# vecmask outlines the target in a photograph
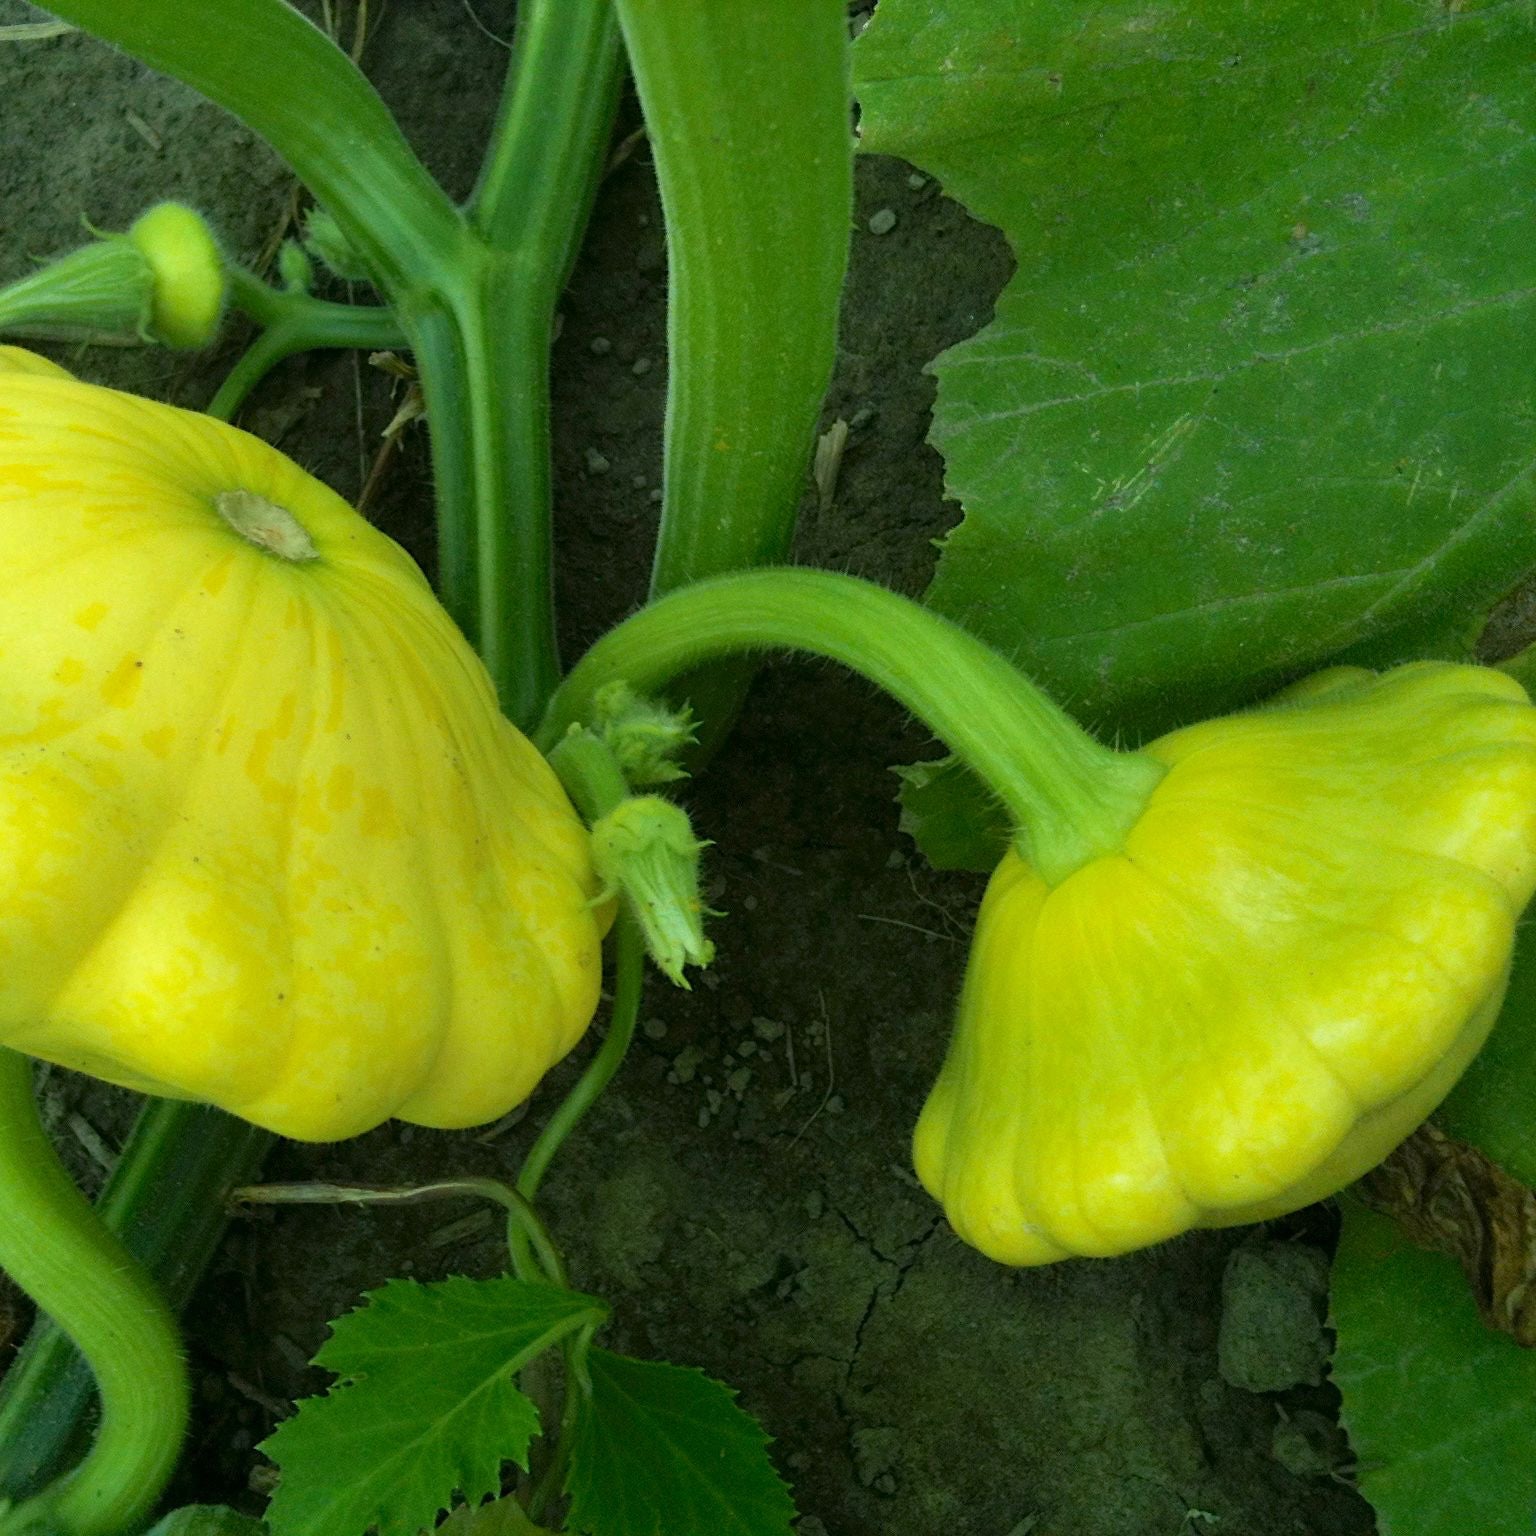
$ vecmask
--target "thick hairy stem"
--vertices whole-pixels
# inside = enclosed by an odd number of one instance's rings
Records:
[[[835,358],[838,316],[852,225],[852,154],[846,5],[840,0],[713,0],[708,5],[661,0],[615,0],[658,174],[666,223],[669,275],[667,400],[664,500],[651,580],[652,597],[727,571],[786,560],[806,483],[815,427]],[[708,747],[722,732],[737,708],[750,668],[718,667],[686,684]]]

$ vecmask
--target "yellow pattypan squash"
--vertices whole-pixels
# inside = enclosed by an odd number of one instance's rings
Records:
[[[1113,1255],[1195,1228],[1274,1217],[1331,1194],[1379,1161],[1435,1107],[1483,1043],[1502,1002],[1516,920],[1536,886],[1536,713],[1515,681],[1489,669],[1425,662],[1376,676],[1353,668],[1324,673],[1258,710],[1180,730],[1143,749],[1166,769],[1118,853],[1093,859],[1051,887],[1011,852],[994,873],[982,908],[952,1046],[915,1132],[916,1169],[963,1239],[1002,1262],[1035,1265],[1073,1255]]]
[[[546,763],[498,712],[487,675],[404,552],[277,451],[211,419],[82,383],[22,352],[0,353],[0,726],[0,1044],[148,1092],[206,1100],[282,1134],[314,1140],[347,1137],[393,1116],[436,1127],[483,1123],[516,1106],[583,1032],[598,1000],[601,934],[587,836]]]

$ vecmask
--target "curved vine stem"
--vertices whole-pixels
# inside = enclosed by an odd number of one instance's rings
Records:
[[[244,1186],[232,1191],[230,1199],[235,1204],[385,1204],[404,1205],[456,1198],[481,1198],[502,1206],[508,1214],[509,1242],[519,1280],[541,1279],[552,1285],[568,1288],[569,1282],[563,1259],[531,1202],[510,1186],[498,1180],[480,1177],[463,1177],[410,1186],[388,1186],[337,1184],[323,1182],[283,1183]],[[531,1248],[539,1273],[525,1263],[518,1263],[520,1248],[525,1256]]]
[[[7,1049],[0,1049],[0,1265],[74,1341],[96,1374],[102,1405],[101,1425],[93,1447],[74,1472],[43,1494],[0,1515],[0,1532],[22,1532],[35,1522],[79,1536],[115,1536],[148,1515],[173,1469],[186,1428],[189,1392],[179,1341],[170,1311],[140,1266],[104,1224],[69,1179],[41,1125],[33,1093],[31,1061]]]
[[[703,581],[656,601],[599,639],[558,689],[535,738],[546,752],[589,710],[598,689],[620,679],[641,691],[655,691],[700,662],[747,651],[787,648],[839,661],[871,680],[923,720],[1003,800],[1028,858],[1051,882],[1119,844],[1164,770],[1150,759],[1103,747],[1010,663],[962,629],[910,600],[859,579],[811,569],[773,568]]]
[[[639,929],[631,917],[621,909],[615,923],[615,995],[608,1032],[597,1054],[536,1139],[519,1173],[515,1188],[526,1199],[532,1202],[558,1148],[593,1105],[616,1073],[632,1040],[642,994],[644,946]]]

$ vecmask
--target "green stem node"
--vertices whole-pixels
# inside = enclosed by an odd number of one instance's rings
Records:
[[[405,349],[406,334],[391,310],[383,306],[347,304],[318,299],[305,292],[275,289],[240,267],[229,268],[231,303],[262,327],[260,334],[233,368],[209,406],[208,414],[229,422],[264,375],[284,359],[299,352],[323,348],[374,350]]]
[[[1020,672],[974,637],[931,611],[871,583],[829,572],[779,567],[702,582],[654,602],[601,638],[578,664],[554,697],[536,738],[545,748],[586,715],[598,690],[620,679],[643,692],[653,691],[700,662],[746,651],[787,648],[833,659],[869,678],[923,720],[1000,798],[1013,820],[1020,852],[1053,885],[1094,858],[1118,849],[1164,770],[1146,756],[1113,752],[1096,741]]]
[[[75,1342],[97,1376],[102,1405],[101,1427],[91,1451],[72,1474],[40,1496],[0,1514],[0,1532],[22,1532],[35,1521],[75,1536],[114,1536],[150,1513],[177,1460],[188,1417],[188,1384],[176,1329],[168,1307],[140,1266],[102,1222],[71,1181],[41,1126],[33,1094],[31,1061],[17,1053],[0,1048],[0,1265]]]
[[[574,804],[590,826],[617,809],[630,794],[629,783],[615,754],[596,732],[577,727],[569,730],[547,753],[548,760]]]

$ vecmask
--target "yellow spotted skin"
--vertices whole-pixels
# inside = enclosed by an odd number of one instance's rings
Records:
[[[585,1031],[598,999],[601,933],[586,834],[543,758],[497,711],[488,677],[405,553],[277,451],[219,422],[0,358],[0,1026],[0,1044],[150,1092],[208,1101],[291,1138],[325,1140],[357,1134],[392,1116],[439,1128],[488,1122],[518,1104]],[[290,542],[253,543],[217,510],[223,504],[269,508]]]
[[[1483,1043],[1504,995],[1515,923],[1536,886],[1536,714],[1518,683],[1491,669],[1426,662],[1375,675],[1351,668],[1322,673],[1258,710],[1164,736],[1144,750],[1168,768],[1119,853],[1090,862],[1051,889],[1013,853],[996,870],[983,903],[952,1046],[915,1132],[915,1168],[962,1238],[999,1261],[1021,1265],[1124,1252],[1196,1228],[1275,1217],[1333,1193],[1379,1161],[1435,1107]]]

